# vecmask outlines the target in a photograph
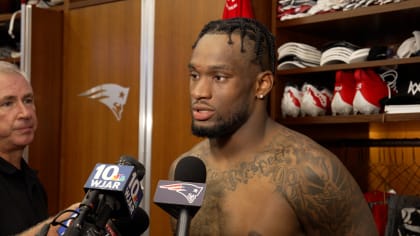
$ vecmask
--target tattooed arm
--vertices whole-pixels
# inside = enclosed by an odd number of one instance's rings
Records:
[[[298,186],[294,186],[293,195],[289,190],[288,198],[304,228],[308,235],[341,235],[364,236],[377,235],[375,224],[370,211],[359,187],[352,176],[336,156],[311,140],[304,138],[300,138],[299,145],[294,147],[290,152],[294,157],[296,166],[294,167],[298,177]]]

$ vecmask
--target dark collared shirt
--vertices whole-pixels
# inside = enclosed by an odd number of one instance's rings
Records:
[[[13,235],[23,231],[40,222],[48,217],[47,206],[47,195],[35,172],[29,167],[23,159],[21,162],[21,171],[0,157],[0,236],[4,236]]]

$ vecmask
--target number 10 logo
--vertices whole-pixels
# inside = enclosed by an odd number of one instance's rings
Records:
[[[93,178],[96,179],[100,179],[108,181],[123,181],[125,180],[125,176],[119,174],[119,167],[116,165],[111,165],[101,164],[96,167],[96,172]]]

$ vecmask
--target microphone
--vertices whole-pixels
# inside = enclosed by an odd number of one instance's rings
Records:
[[[119,232],[119,235],[126,236],[137,236],[141,234],[146,231],[149,225],[149,218],[147,214],[142,208],[139,207],[135,209],[135,210],[132,217],[123,217],[113,220],[113,224],[118,232]]]
[[[105,235],[109,222],[111,218],[127,217],[131,219],[138,213],[139,205],[143,196],[143,189],[140,182],[144,176],[145,172],[144,166],[136,160],[128,156],[122,156],[117,164],[108,164],[98,163],[90,175],[84,186],[86,194],[79,207],[77,215],[62,235],[67,236],[90,235]],[[148,226],[148,216],[147,223],[146,229]]]
[[[109,219],[105,226],[105,232],[101,235],[110,236],[131,236],[140,235],[148,229],[149,225],[149,218],[146,212],[141,208],[139,207],[135,209],[132,217],[128,216],[124,217],[120,217],[116,219]],[[61,226],[57,231],[58,235],[61,236],[66,232],[66,227]],[[72,220],[70,219],[61,224],[67,226],[72,224]],[[47,236],[48,231],[41,232],[36,236]],[[70,218],[76,217],[79,209],[77,209]],[[87,230],[85,234],[89,234],[89,230]]]
[[[159,181],[154,197],[154,203],[178,220],[177,222],[176,235],[179,236],[185,236],[189,235],[189,227],[191,219],[193,218],[200,208],[203,202],[205,190],[206,172],[206,167],[202,160],[193,156],[188,156],[181,159],[177,164],[175,168],[174,181],[162,180]]]

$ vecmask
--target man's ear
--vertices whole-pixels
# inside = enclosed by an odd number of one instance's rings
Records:
[[[264,72],[260,72],[257,76],[256,85],[256,92],[255,96],[259,98],[263,98],[270,92],[273,87],[274,81],[274,76],[272,72],[270,71],[262,71]]]

